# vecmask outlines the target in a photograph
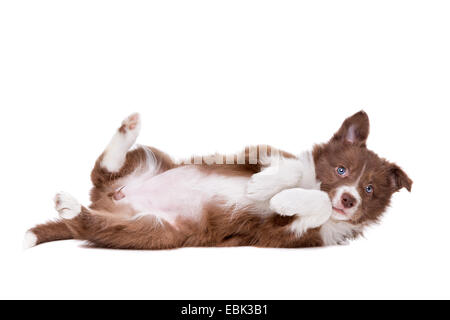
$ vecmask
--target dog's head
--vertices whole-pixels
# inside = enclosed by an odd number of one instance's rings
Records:
[[[345,220],[353,223],[376,222],[389,204],[392,194],[404,187],[411,192],[412,181],[400,167],[393,163],[381,158],[373,152],[367,149],[366,142],[369,132],[369,118],[365,112],[361,111],[343,121],[341,128],[334,135],[328,143],[316,146],[313,153],[316,167],[316,175],[321,184],[321,189],[329,194],[333,207],[333,213],[332,218],[336,220]]]

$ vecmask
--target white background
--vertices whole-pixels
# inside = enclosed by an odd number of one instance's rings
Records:
[[[449,225],[448,187],[450,80],[450,9],[448,1],[244,1],[15,1],[0,2],[0,51],[1,165],[0,298],[95,298],[198,299],[401,298],[450,298]],[[53,242],[22,252],[22,237],[28,228],[55,217],[52,198],[56,191],[66,190],[88,205],[89,174],[95,160],[125,116],[136,110],[143,116],[143,128],[138,142],[156,146],[177,157],[214,152],[233,152],[248,144],[266,143],[297,153],[329,138],[345,118],[361,109],[366,110],[371,118],[370,148],[402,166],[414,181],[412,194],[405,191],[396,194],[382,224],[367,231],[366,237],[347,246],[318,249],[196,248],[151,252],[87,249],[76,241]]]

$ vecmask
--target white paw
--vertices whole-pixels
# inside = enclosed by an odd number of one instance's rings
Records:
[[[121,133],[126,135],[132,139],[136,139],[139,134],[141,126],[141,122],[139,113],[134,113],[129,116],[123,120],[121,126],[118,131]]]
[[[303,216],[313,216],[325,214],[331,215],[332,207],[328,194],[319,190],[313,190],[298,188],[292,188],[281,191],[270,200],[270,208],[277,213],[284,215],[292,215],[297,214]]]
[[[121,169],[125,162],[127,151],[132,147],[136,140],[138,136],[140,131],[141,125],[140,117],[138,113],[134,113],[122,121],[122,125],[121,126],[112,138],[105,151],[103,155],[101,166],[106,169],[110,172],[117,172]]]
[[[296,234],[298,236],[300,236],[305,232],[310,229],[316,228],[322,225],[327,221],[328,221],[330,217],[331,216],[325,213],[323,214],[316,215],[310,216],[300,216],[292,223],[290,228],[292,232]]]
[[[54,199],[55,207],[61,217],[65,219],[72,219],[76,217],[81,211],[81,204],[73,197],[69,194],[64,192],[59,192],[61,193],[56,194]]]
[[[25,234],[23,242],[23,249],[27,249],[33,247],[37,244],[37,236],[31,231],[27,231]]]
[[[275,212],[281,215],[291,216],[297,214],[299,214],[302,209],[298,203],[298,199],[296,199],[293,193],[288,191],[289,190],[284,190],[280,192],[274,196],[270,199],[270,209]]]
[[[273,197],[270,202],[270,209],[281,215],[296,215],[298,216],[295,221],[291,224],[291,231],[299,236],[309,229],[318,227],[322,225],[330,219],[332,212],[332,206],[328,194],[319,190],[312,190],[297,188],[283,190]]]
[[[275,173],[271,172],[272,168],[268,168],[263,171],[259,173],[253,175],[250,179],[247,184],[247,197],[255,201],[265,201],[269,200],[272,196],[276,194],[280,191],[282,187],[279,182]]]

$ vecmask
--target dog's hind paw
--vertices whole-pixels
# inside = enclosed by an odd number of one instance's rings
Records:
[[[69,194],[64,192],[61,192],[56,194],[54,198],[55,208],[58,212],[61,218],[66,219],[72,219],[76,217],[81,211],[82,208],[80,203],[73,197]]]

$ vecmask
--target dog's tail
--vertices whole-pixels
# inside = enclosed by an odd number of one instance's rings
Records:
[[[39,244],[52,241],[72,239],[74,238],[72,233],[65,223],[61,220],[57,220],[55,221],[51,221],[44,224],[38,225],[31,229],[26,232],[23,245],[25,249],[35,246]]]

